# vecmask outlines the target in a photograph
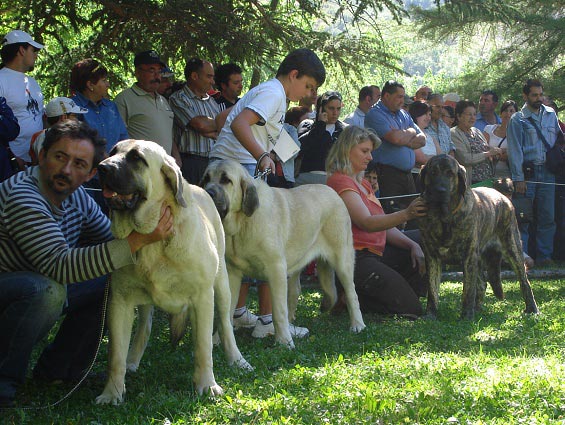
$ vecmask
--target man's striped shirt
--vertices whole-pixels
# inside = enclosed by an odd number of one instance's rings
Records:
[[[98,206],[81,186],[63,202],[61,208],[55,207],[42,194],[39,187],[39,167],[33,167],[17,174],[0,184],[0,272],[31,271],[39,273],[63,284],[80,282],[104,275],[122,266],[134,263],[127,240],[112,240],[109,220],[100,210]]]

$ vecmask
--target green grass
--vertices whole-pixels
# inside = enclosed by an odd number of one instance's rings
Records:
[[[236,334],[240,350],[256,370],[250,374],[227,367],[221,348],[214,351],[216,381],[226,390],[225,395],[215,400],[197,397],[192,389],[192,345],[188,336],[176,350],[168,344],[168,327],[163,313],[157,313],[151,341],[138,372],[127,376],[127,392],[125,402],[117,407],[96,405],[93,400],[103,389],[103,382],[87,383],[61,405],[47,410],[13,410],[0,412],[4,423],[27,424],[310,424],[565,424],[565,287],[562,280],[533,280],[532,284],[541,312],[538,316],[522,315],[523,305],[517,282],[505,281],[506,301],[496,301],[489,289],[482,313],[473,321],[459,321],[461,283],[442,283],[438,321],[419,320],[414,322],[401,319],[364,315],[367,329],[359,335],[349,333],[347,316],[333,317],[319,312],[320,293],[311,289],[303,293],[299,307],[297,324],[308,327],[312,334],[307,340],[297,340],[294,352],[272,344],[274,339],[254,340],[246,330]],[[39,406],[58,400],[70,388],[38,385],[30,381],[24,386],[18,404]],[[104,371],[106,358],[106,341],[94,369]]]

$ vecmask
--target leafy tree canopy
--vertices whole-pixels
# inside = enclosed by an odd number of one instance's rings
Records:
[[[510,95],[520,100],[521,87],[527,78],[540,78],[544,84],[545,91],[563,103],[565,96],[565,5],[562,0],[447,0],[443,2],[436,1],[438,7],[430,9],[415,8],[410,11],[419,25],[421,34],[439,43],[456,40],[464,46],[463,51],[468,57],[468,66],[454,85],[460,92],[470,98],[476,98],[477,91],[487,88],[495,88],[503,95]],[[485,43],[492,45],[493,49],[484,49]]]
[[[309,47],[319,53],[325,63],[331,63],[335,69],[349,75],[364,75],[368,64],[384,67],[401,73],[398,59],[385,47],[374,18],[385,13],[398,22],[407,15],[401,0],[343,0],[336,2],[321,0],[272,1],[248,0],[92,0],[24,0],[17,2],[10,0],[0,0],[3,21],[0,26],[4,33],[15,28],[26,30],[37,40],[47,45],[47,53],[41,55],[38,64],[39,76],[48,97],[55,94],[67,93],[69,71],[73,63],[85,57],[93,57],[102,61],[112,72],[115,86],[122,87],[131,81],[133,57],[135,52],[153,48],[172,65],[177,65],[177,75],[181,74],[185,58],[196,56],[218,63],[234,60],[253,73],[252,85],[272,75],[284,55],[296,47]]]

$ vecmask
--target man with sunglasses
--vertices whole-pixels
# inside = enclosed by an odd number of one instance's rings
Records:
[[[34,68],[38,53],[44,46],[38,43],[26,32],[19,30],[15,30],[8,33],[1,41],[2,48],[0,53],[2,61],[0,68],[0,97],[4,97],[8,105],[12,110],[19,123],[20,131],[16,139],[10,142],[10,155],[15,158],[20,169],[24,169],[26,165],[30,164],[31,159],[29,155],[30,141],[33,134],[43,129],[43,94],[40,87],[35,79],[26,74]]]
[[[158,93],[162,76],[161,72],[166,66],[154,50],[137,53],[134,60],[136,83],[116,96],[115,102],[127,128],[128,133],[131,138],[156,142],[164,148],[168,154],[173,156],[180,166],[180,156],[173,141],[173,112],[166,98]]]

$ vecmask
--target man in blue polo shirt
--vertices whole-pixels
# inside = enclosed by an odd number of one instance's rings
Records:
[[[405,90],[401,84],[395,81],[387,81],[382,88],[381,98],[365,117],[365,127],[373,129],[382,140],[381,146],[372,153],[377,165],[378,181],[381,193],[384,197],[416,193],[415,183],[412,176],[411,171],[415,164],[415,155],[414,150],[423,147],[426,142],[426,137],[414,122],[411,117],[402,107],[404,103]],[[413,198],[399,198],[395,204],[405,209]]]

